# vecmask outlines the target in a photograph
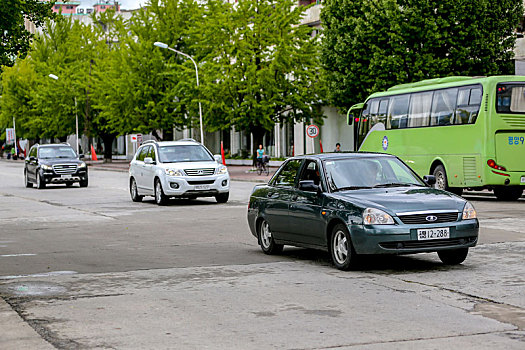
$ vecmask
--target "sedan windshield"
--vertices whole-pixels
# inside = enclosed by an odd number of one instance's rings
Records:
[[[368,188],[405,187],[414,186],[426,186],[409,168],[396,158],[388,157],[372,157],[370,158],[360,158],[340,159],[330,160],[325,162],[326,172],[329,185],[333,191],[338,191]]]
[[[214,161],[214,159],[204,147],[200,145],[175,145],[173,146],[165,146],[159,147],[159,158],[162,163],[191,162],[208,161]]]
[[[70,147],[41,147],[39,150],[39,158],[47,159],[56,158],[76,158],[76,154],[74,150]]]

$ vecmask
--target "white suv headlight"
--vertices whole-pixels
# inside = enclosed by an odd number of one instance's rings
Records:
[[[462,219],[464,220],[473,219],[477,218],[477,213],[475,209],[471,203],[469,202],[467,202],[463,210]]]
[[[86,167],[86,163],[84,162],[83,162],[79,164],[78,168],[85,168]]]
[[[227,167],[223,165],[222,165],[217,168],[217,174],[225,174],[229,171],[227,171]]]
[[[184,172],[183,174],[182,170],[174,169],[165,169],[165,171],[166,175],[171,176],[184,176]]]
[[[369,225],[381,225],[394,224],[394,220],[393,219],[390,215],[383,211],[375,208],[368,208],[364,210],[363,215],[363,220],[364,224]]]

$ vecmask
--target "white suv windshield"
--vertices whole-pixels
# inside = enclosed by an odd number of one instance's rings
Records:
[[[159,158],[160,162],[165,163],[188,162],[210,161],[214,161],[214,159],[206,150],[203,146],[199,145],[174,145],[172,146],[163,146],[159,147]]]

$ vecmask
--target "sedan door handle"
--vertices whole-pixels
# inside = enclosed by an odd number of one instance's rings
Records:
[[[298,197],[298,195],[293,195],[291,199],[292,201],[296,201]]]
[[[270,192],[267,194],[267,198],[277,198],[279,197],[279,193],[275,192]]]

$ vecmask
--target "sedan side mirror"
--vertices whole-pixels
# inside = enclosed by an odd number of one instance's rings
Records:
[[[315,184],[313,180],[301,180],[299,183],[299,190],[310,192],[317,192],[321,189],[320,188],[319,186]]]
[[[37,159],[33,156],[30,156],[29,159],[29,161],[34,161]]]
[[[148,165],[150,165],[155,164],[155,163],[151,157],[147,157],[144,159],[144,163]]]
[[[424,181],[427,185],[432,186],[436,183],[436,177],[432,175],[425,175],[423,178]]]

